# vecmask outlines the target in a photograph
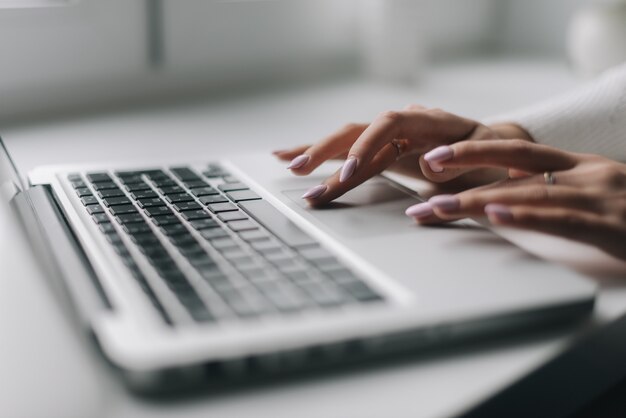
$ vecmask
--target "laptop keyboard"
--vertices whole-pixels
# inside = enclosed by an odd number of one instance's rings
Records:
[[[151,170],[75,173],[68,175],[68,179],[85,209],[117,253],[166,323],[175,324],[188,322],[209,323],[232,319],[248,319],[269,315],[282,315],[321,309],[336,309],[347,305],[383,301],[382,296],[361,280],[328,251],[247,186],[218,165],[211,164],[201,174],[188,167],[171,167],[167,170]],[[173,300],[178,301],[183,310],[171,308]]]

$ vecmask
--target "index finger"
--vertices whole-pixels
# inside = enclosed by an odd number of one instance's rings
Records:
[[[490,140],[486,141],[465,141],[446,146],[441,146],[426,154],[424,158],[429,164],[433,163],[443,168],[476,167],[496,167],[520,170],[531,173],[539,173],[547,171],[558,171],[573,168],[579,161],[578,155],[544,145],[532,143],[525,140]]]

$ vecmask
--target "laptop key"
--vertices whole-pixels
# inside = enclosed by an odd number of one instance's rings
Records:
[[[135,206],[131,205],[114,205],[116,206],[112,206],[109,208],[112,214],[114,215],[127,214],[137,213],[138,212]]]
[[[174,194],[185,193],[185,190],[181,187],[177,185],[172,185],[170,186],[164,186],[159,189],[162,193],[169,196],[170,195]]]
[[[110,220],[106,214],[104,213],[98,213],[93,215],[92,214],[92,219],[97,223],[95,224],[100,224],[108,222],[110,222]]]
[[[136,200],[158,198],[158,196],[155,192],[150,189],[146,189],[144,190],[140,190],[134,191],[131,193],[131,197]]]
[[[154,184],[159,188],[169,186],[176,186],[177,184],[175,181],[168,177],[162,177],[164,178],[151,179]]]
[[[100,205],[99,204],[95,204],[93,205],[88,205],[86,208],[89,214],[91,215],[104,212],[104,208]]]
[[[81,199],[82,204],[86,206],[88,205],[99,204],[99,202],[97,198],[95,196],[91,195],[90,196],[86,196],[82,198]]]
[[[122,190],[118,189],[104,189],[106,190],[101,190],[97,193],[100,197],[104,199],[112,197],[120,197],[125,196],[124,192]]]
[[[138,199],[137,203],[139,207],[143,209],[148,207],[161,206],[165,206],[165,202],[163,202],[160,198],[156,197],[152,197],[154,198],[148,198]]]
[[[250,244],[253,249],[261,253],[277,252],[282,251],[282,245],[274,239],[268,239],[270,240],[251,241]]]
[[[222,238],[214,239],[210,241],[212,247],[218,250],[218,251],[222,251],[226,249],[239,248],[239,244],[236,241],[229,237],[224,237]]]
[[[80,197],[91,196],[92,194],[90,189],[88,188],[80,188],[76,189],[76,194]]]
[[[204,218],[206,219],[200,219],[192,220],[190,223],[193,228],[199,230],[209,228],[214,228],[219,226],[215,220],[208,218]]]
[[[168,194],[166,198],[168,202],[172,203],[185,202],[189,202],[194,200],[193,197],[186,193],[176,193],[172,194]]]
[[[208,207],[211,212],[216,213],[230,211],[236,211],[238,208],[234,205],[231,203],[216,203],[212,204],[209,204]]]
[[[78,173],[72,173],[67,175],[67,179],[70,181],[78,181],[82,180],[82,178],[80,174]]]
[[[203,196],[198,199],[204,204],[207,205],[209,204],[222,203],[228,202],[228,199],[221,195],[214,195],[210,196]]]
[[[239,236],[246,241],[250,242],[251,241],[266,240],[270,238],[270,235],[266,232],[260,229],[256,229],[258,230],[250,230],[239,232]]]
[[[384,299],[380,295],[375,292],[367,285],[360,281],[356,281],[358,282],[344,283],[343,282],[342,287],[352,295],[356,299],[362,302],[366,302],[379,301]]]
[[[170,179],[169,175],[168,175],[163,171],[159,169],[155,169],[153,170],[142,170],[141,173],[142,174],[154,180],[155,179],[161,179],[165,178]]]
[[[180,223],[180,221],[175,215],[171,214],[172,215],[165,215],[155,216],[151,219],[155,225],[160,226]]]
[[[109,222],[105,222],[107,223],[103,223],[99,224],[99,230],[105,234],[117,233],[116,232],[116,230],[114,226]]]
[[[226,222],[238,220],[244,220],[248,219],[248,218],[245,213],[240,210],[235,211],[227,212],[222,212],[218,214],[218,218],[222,221]]]
[[[228,236],[227,232],[220,228],[212,228],[208,229],[203,229],[199,231],[202,237],[208,240]]]
[[[213,195],[219,195],[219,192],[215,189],[214,188],[209,186],[210,187],[204,187],[196,188],[192,189],[192,193],[197,197]]]
[[[161,245],[159,239],[152,233],[146,233],[133,235],[132,234],[131,238],[138,246],[143,247],[148,247],[155,246],[159,247]]]
[[[228,227],[234,231],[237,232],[258,229],[258,225],[252,221],[250,220],[235,220],[237,221],[232,221],[227,223]]]
[[[142,181],[143,182],[139,183],[126,184],[125,187],[129,192],[136,192],[146,190],[151,190],[150,186],[146,183]]]
[[[159,228],[165,234],[169,236],[183,234],[187,234],[189,231],[183,224],[179,223],[177,224],[165,225]]]
[[[220,166],[217,164],[209,164],[207,170],[206,170],[202,173],[207,177],[211,178],[212,177],[222,177],[230,175],[230,173],[225,170]]]
[[[86,177],[89,181],[94,183],[101,182],[112,182],[112,180],[108,173],[103,172],[101,173],[87,173]]]
[[[240,181],[236,177],[231,175],[226,175],[228,176],[223,176],[223,181],[227,183],[239,183]]]
[[[106,206],[123,205],[132,205],[131,201],[126,197],[124,196],[118,196],[116,197],[110,197],[103,199]]]
[[[185,211],[181,213],[182,216],[185,220],[190,221],[194,220],[210,218],[209,214],[203,210],[194,210],[190,211]]]
[[[123,227],[124,231],[130,235],[140,234],[145,233],[152,232],[152,230],[148,224],[146,223],[131,223],[123,225]]]
[[[87,185],[84,181],[80,180],[75,180],[77,181],[71,181],[71,184],[74,189],[87,187]]]
[[[188,246],[191,244],[195,245],[197,244],[197,240],[191,235],[185,234],[177,234],[179,235],[174,235],[170,236],[170,240],[175,246],[180,247]]]
[[[250,190],[239,190],[237,191],[231,191],[226,193],[228,197],[232,200],[236,202],[251,200],[257,200],[262,198],[254,192]]]
[[[153,207],[148,207],[144,208],[144,212],[149,216],[151,217],[155,216],[168,215],[173,213],[169,207],[165,206],[155,206]]]
[[[101,183],[93,183],[92,187],[96,190],[117,189],[119,189],[119,188],[116,183],[110,182],[103,182]]]
[[[200,178],[197,174],[193,172],[190,168],[186,167],[173,167],[175,168],[170,168],[170,171],[178,178],[182,181],[189,180],[199,180]]]
[[[300,283],[299,286],[318,304],[324,306],[335,306],[344,303],[346,299],[342,292],[338,290],[335,286],[331,286],[318,282],[309,282],[307,283]]]
[[[209,186],[205,181],[201,180],[191,180],[187,181],[184,181],[185,186],[186,186],[191,189],[199,188],[203,188]]]
[[[141,222],[145,222],[144,218],[138,213],[131,213],[127,214],[121,214],[116,217],[117,221],[121,224],[136,223]]]
[[[248,190],[249,188],[246,184],[242,183],[224,183],[226,184],[219,185],[218,188],[222,191],[226,192],[240,190]]]
[[[195,210],[201,210],[202,208],[203,207],[194,201],[191,202],[179,202],[173,205],[176,210],[180,212],[182,211]]]

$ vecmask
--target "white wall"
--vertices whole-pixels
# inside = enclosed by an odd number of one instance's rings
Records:
[[[0,119],[8,120],[18,116],[45,113],[62,109],[80,109],[103,103],[114,106],[125,101],[183,92],[190,93],[222,88],[227,91],[233,86],[261,85],[287,80],[308,79],[348,68],[356,71],[362,45],[359,10],[364,8],[365,0],[256,0],[252,1],[164,0],[164,62],[160,69],[151,68],[147,57],[146,0],[80,0],[75,6],[45,9],[0,10]],[[565,32],[569,16],[583,0],[367,0],[373,2],[411,3],[416,19],[410,16],[402,20],[419,27],[419,35],[414,39],[402,40],[398,56],[414,42],[425,44],[433,57],[466,55],[485,50],[499,50],[516,53],[564,55]]]
[[[565,56],[565,42],[568,23],[574,11],[582,5],[591,2],[588,0],[498,0],[506,4],[500,7],[501,15],[497,31],[492,36],[498,40],[498,46],[503,50],[520,53]]]
[[[65,94],[78,86],[95,82],[102,83],[144,71],[146,59],[145,49],[144,8],[143,1],[131,0],[85,0],[76,6],[44,8],[10,9],[0,9],[0,114],[6,114],[20,107],[42,101],[48,101],[53,105],[57,93],[60,101]]]

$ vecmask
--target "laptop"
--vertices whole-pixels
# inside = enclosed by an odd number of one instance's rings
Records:
[[[0,139],[0,196],[13,207],[12,213],[33,247],[23,260],[41,262],[52,280],[58,280],[71,303],[73,315],[94,340],[103,355],[133,389],[147,392],[169,390],[234,377],[245,379],[257,373],[281,373],[410,350],[461,343],[464,339],[584,318],[593,308],[596,286],[576,273],[531,256],[471,220],[446,227],[418,227],[402,213],[406,207],[421,200],[419,195],[384,176],[375,177],[322,209],[310,209],[300,196],[334,169],[331,165],[308,177],[293,177],[271,155],[243,155],[192,162],[149,162],[40,167],[24,176],[18,172]]]

